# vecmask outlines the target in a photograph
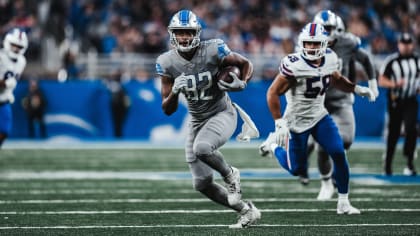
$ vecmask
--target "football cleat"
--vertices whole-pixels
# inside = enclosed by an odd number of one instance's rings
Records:
[[[239,203],[241,199],[240,177],[240,173],[238,169],[234,167],[231,167],[232,171],[233,172],[224,179],[228,193],[228,201],[229,205],[235,205]]]
[[[270,132],[268,137],[267,138],[259,147],[259,154],[263,157],[273,157],[272,148],[271,150],[272,144],[276,144],[278,143],[277,136],[275,132]]]
[[[254,224],[261,218],[261,214],[260,210],[256,208],[252,202],[248,202],[247,205],[248,203],[249,208],[245,213],[241,214],[237,223],[229,226],[229,228],[233,229],[237,229],[246,228]]]
[[[348,199],[341,199],[343,200],[339,200],[337,204],[337,214],[346,214],[350,215],[355,214],[361,214],[360,210],[356,208],[351,205]]]
[[[320,191],[317,197],[317,200],[322,201],[330,200],[334,194],[335,190],[334,185],[331,178],[327,179],[329,180],[321,180],[321,186]]]
[[[417,174],[416,170],[414,169],[410,169],[409,167],[405,167],[403,170],[403,175],[408,176],[416,176]]]
[[[309,176],[307,171],[304,173],[299,175],[299,182],[303,185],[305,186],[309,184]]]

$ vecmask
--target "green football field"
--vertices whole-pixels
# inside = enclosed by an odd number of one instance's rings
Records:
[[[396,155],[394,167],[395,177],[382,177],[382,149],[354,149],[347,153],[352,172],[350,196],[352,204],[362,210],[362,215],[336,215],[336,199],[323,202],[315,201],[320,185],[313,155],[311,159],[310,180],[309,186],[303,186],[294,178],[278,167],[276,160],[260,158],[256,149],[252,144],[248,147],[232,147],[222,149],[227,161],[241,170],[243,198],[254,202],[262,213],[262,219],[253,227],[237,230],[228,229],[228,225],[236,222],[237,214],[208,200],[192,189],[191,178],[181,149],[159,148],[117,149],[96,148],[88,149],[4,149],[0,151],[0,235],[223,235],[420,235],[420,177],[401,176],[404,162],[399,150]],[[216,180],[221,183],[220,175],[215,174]],[[419,169],[420,165],[418,158],[415,163]]]

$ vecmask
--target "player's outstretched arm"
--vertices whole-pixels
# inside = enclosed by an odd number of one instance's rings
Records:
[[[166,115],[170,115],[174,113],[177,110],[178,106],[178,97],[179,93],[175,93],[171,90],[173,90],[173,84],[172,80],[168,77],[164,76],[160,76],[161,82],[161,90],[162,104],[162,108],[164,112]]]
[[[366,97],[372,102],[376,100],[376,97],[374,93],[370,88],[357,85],[353,83],[347,78],[340,73],[340,72],[337,71],[332,74],[332,84],[337,88],[345,92],[349,92],[350,93],[354,92],[360,96],[365,97]]]

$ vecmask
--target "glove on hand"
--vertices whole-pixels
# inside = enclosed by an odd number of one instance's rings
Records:
[[[286,144],[290,136],[290,132],[288,127],[287,125],[287,121],[284,119],[280,118],[275,120],[275,132],[278,138],[278,144],[283,147],[287,145]]]
[[[229,74],[233,79],[234,80],[230,83],[220,80],[218,82],[218,86],[220,90],[227,91],[239,91],[243,90],[246,86],[247,85],[245,81],[243,81],[240,79],[238,77],[235,73],[231,72],[229,72]]]
[[[177,94],[178,94],[185,89],[188,85],[188,77],[184,75],[184,73],[181,74],[181,75],[176,78],[175,77],[174,83],[172,87],[172,93]]]
[[[356,85],[354,89],[354,92],[360,96],[368,98],[370,102],[374,102],[376,100],[376,96],[375,96],[373,91],[370,88],[357,85]]]

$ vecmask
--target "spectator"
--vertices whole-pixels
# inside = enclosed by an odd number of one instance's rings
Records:
[[[22,103],[23,107],[27,113],[28,117],[28,121],[29,137],[34,138],[38,137],[45,138],[47,137],[46,128],[44,120],[44,117],[46,105],[46,100],[44,95],[42,91],[39,87],[37,80],[29,80],[29,89],[28,95],[23,98]],[[37,125],[39,128],[39,134],[38,136],[36,130]]]
[[[404,124],[406,135],[403,150],[403,154],[407,161],[407,165],[403,172],[404,175],[410,175],[414,176],[417,174],[413,162],[415,154],[417,137],[416,124],[417,120],[418,108],[417,94],[419,89],[420,79],[419,75],[420,71],[420,59],[414,52],[414,48],[415,41],[413,36],[408,33],[402,33],[398,40],[398,52],[388,56],[380,70],[379,85],[389,89],[388,94],[388,114],[389,118],[385,157],[384,160],[384,171],[385,175],[390,176],[393,174],[392,167],[393,158],[397,142],[400,136],[401,129],[401,125]]]

